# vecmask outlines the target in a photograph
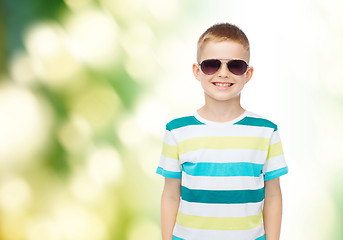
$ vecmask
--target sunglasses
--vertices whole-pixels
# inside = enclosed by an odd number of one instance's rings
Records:
[[[220,69],[222,63],[223,62],[218,59],[208,59],[203,61],[199,64],[202,71],[204,73],[207,75],[211,75],[215,73]],[[248,65],[245,61],[236,59],[237,60],[231,60],[227,62],[226,63],[227,67],[231,73],[232,73],[236,75],[243,75],[247,70]]]

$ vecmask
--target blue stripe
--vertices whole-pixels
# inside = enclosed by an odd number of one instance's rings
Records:
[[[255,203],[260,202],[264,199],[265,195],[265,191],[264,187],[260,189],[252,190],[208,190],[190,189],[181,185],[181,199],[190,202],[204,203],[213,204],[236,204]]]
[[[182,173],[183,172],[176,172],[164,170],[163,168],[159,167],[158,167],[156,171],[156,173],[168,178],[174,178],[181,179]]]
[[[193,116],[185,116],[187,117],[183,117],[175,119],[166,124],[166,129],[170,131],[179,128],[184,127],[190,125],[204,125],[204,123],[203,123],[198,120]]]
[[[255,239],[256,240],[266,240],[265,235],[262,236]]]
[[[288,173],[288,167],[283,167],[285,168],[282,168],[272,171],[265,173],[264,180],[265,181],[273,179],[281,176]]]
[[[246,176],[259,177],[262,172],[263,164],[259,164],[246,162],[222,163],[200,162],[194,163],[190,162],[186,162],[182,164],[182,170],[189,175],[196,176],[212,176],[216,177],[239,176]]]
[[[275,132],[277,129],[278,131],[277,125],[272,122],[269,120],[261,118],[250,117],[246,117],[235,123],[233,124],[236,125],[242,125],[257,126],[273,128]]]
[[[185,239],[177,237],[174,235],[173,236],[172,240],[185,240]]]

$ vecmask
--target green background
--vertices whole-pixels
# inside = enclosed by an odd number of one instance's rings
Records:
[[[117,239],[123,240],[160,239],[160,199],[164,179],[155,173],[160,156],[165,125],[170,119],[201,107],[204,101],[201,87],[192,75],[191,67],[195,59],[197,38],[212,24],[228,21],[237,25],[248,35],[251,47],[251,64],[255,69],[253,77],[242,92],[242,106],[271,120],[278,125],[286,159],[290,172],[281,179],[283,198],[283,218],[281,239],[343,239],[343,201],[342,184],[343,156],[342,152],[343,134],[343,75],[341,69],[343,62],[343,18],[341,1],[263,1],[127,0],[50,0],[0,0],[0,233],[0,240],[94,240]]]

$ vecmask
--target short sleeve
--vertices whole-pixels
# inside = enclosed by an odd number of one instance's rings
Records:
[[[264,175],[264,181],[267,181],[272,179],[277,178],[288,173],[288,167],[286,163],[283,151],[283,149],[279,133],[277,126],[272,134],[269,144],[267,158],[262,170],[262,171]]]
[[[157,169],[156,173],[168,178],[176,178],[181,179],[181,175],[182,170],[181,166],[179,162],[179,157],[177,143],[171,131],[166,128],[164,135],[163,143],[162,147],[162,151]]]

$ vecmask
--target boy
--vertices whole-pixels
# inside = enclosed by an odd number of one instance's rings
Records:
[[[161,201],[161,227],[163,240],[278,240],[280,234],[282,210],[282,197],[280,188],[279,177],[287,173],[288,169],[285,160],[277,125],[261,116],[242,108],[240,104],[240,94],[245,84],[251,79],[253,72],[253,67],[249,66],[250,49],[247,37],[239,28],[232,24],[225,23],[214,25],[205,31],[199,38],[197,51],[197,63],[193,63],[193,72],[195,77],[204,89],[205,105],[196,111],[174,119],[166,124],[163,146],[159,164],[156,172],[166,178]]]

